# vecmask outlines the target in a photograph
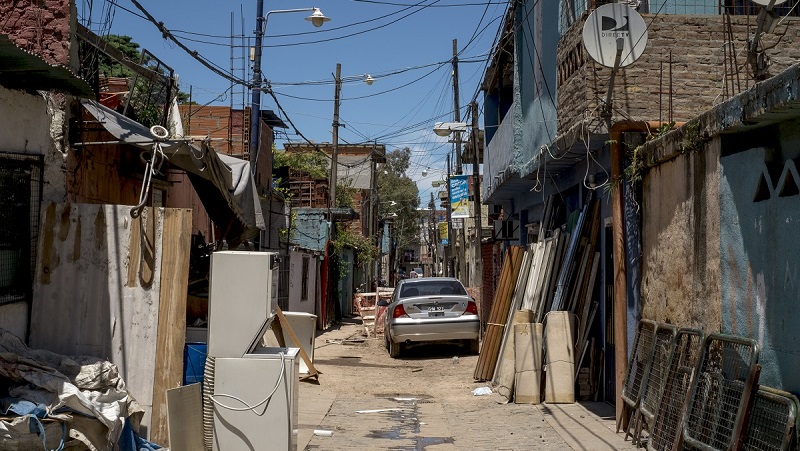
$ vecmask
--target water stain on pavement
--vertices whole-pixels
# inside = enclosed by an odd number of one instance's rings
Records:
[[[411,408],[410,410],[400,411],[388,411],[384,413],[397,423],[397,426],[389,430],[373,430],[365,437],[377,439],[381,439],[411,441],[413,444],[409,446],[392,447],[396,450],[423,451],[429,446],[455,442],[452,437],[422,437],[418,436],[420,429],[417,406],[420,403],[431,402],[431,396],[427,395],[378,395],[379,398],[391,399],[403,405]]]

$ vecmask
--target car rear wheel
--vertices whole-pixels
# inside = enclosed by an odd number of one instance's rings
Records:
[[[479,339],[476,339],[472,340],[468,340],[469,353],[472,354],[479,354]]]
[[[400,343],[396,343],[390,340],[388,340],[389,352],[390,357],[395,358],[399,358],[401,354],[402,350],[402,346]]]

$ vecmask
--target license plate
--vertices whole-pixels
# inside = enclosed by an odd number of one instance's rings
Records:
[[[444,307],[442,306],[432,306],[428,308],[428,312],[442,312],[444,311]]]

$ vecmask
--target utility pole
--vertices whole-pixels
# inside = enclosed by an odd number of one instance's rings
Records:
[[[460,107],[458,64],[458,50],[457,39],[453,39],[452,46],[453,57],[452,61],[453,71],[454,116],[454,121],[457,123],[461,122]],[[458,268],[458,274],[453,271],[453,277],[460,276],[463,282],[465,271],[465,249],[466,244],[464,223],[463,219],[459,219],[462,223],[462,227],[456,234],[456,238],[459,242],[458,252],[452,253]],[[461,132],[455,132],[455,174],[462,175],[461,140]],[[452,220],[449,220],[449,227],[452,227]],[[450,239],[451,246],[455,243]]]
[[[251,100],[250,123],[249,158],[251,165],[251,170],[255,171],[260,135],[259,124],[260,126],[261,92],[262,77],[261,70],[262,48],[262,43],[264,32],[264,17],[263,10],[264,4],[263,0],[257,0],[256,23],[253,62],[253,74]]]
[[[481,251],[482,243],[481,192],[481,187],[479,169],[479,160],[478,156],[479,144],[478,109],[477,101],[473,101],[471,104],[472,151],[473,149],[472,160],[473,188],[474,204],[474,225],[476,236],[474,241],[476,250],[473,254],[473,262],[472,273],[476,276],[471,279],[471,285],[476,286],[482,279],[482,258]]]
[[[338,167],[338,139],[339,117],[340,96],[341,88],[341,64],[337,62],[335,77],[334,115],[332,127],[332,145],[331,168],[329,184],[329,191],[330,195],[329,204],[329,208],[336,208],[336,202],[337,175]]]
[[[377,164],[375,156],[377,144],[377,141],[374,141],[372,150],[370,154],[371,162],[370,185],[370,200],[369,213],[368,234],[370,242],[375,245],[378,245],[375,234],[377,218],[377,173],[376,168]],[[377,262],[373,263],[370,263],[367,273],[368,277],[368,288],[373,283],[373,279],[376,279],[377,271]],[[374,289],[377,291],[378,284],[376,282]]]
[[[454,104],[454,121],[458,123],[461,121],[460,111],[459,88],[458,61],[457,39],[453,39],[453,57],[452,61],[453,69],[453,82]],[[461,146],[460,133],[459,131],[455,141],[456,151],[456,174],[462,174]]]
[[[447,196],[448,194],[447,210],[448,244],[445,250],[445,257],[447,264],[447,276],[451,277],[455,277],[455,270],[454,247],[453,232],[451,212],[452,211],[451,204],[451,186],[450,182],[451,166],[451,158],[448,153],[446,166],[447,172]]]

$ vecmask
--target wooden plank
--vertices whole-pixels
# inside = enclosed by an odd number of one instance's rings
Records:
[[[502,337],[499,354],[499,360],[491,382],[497,387],[497,392],[509,399],[513,388],[514,370],[513,335],[511,326],[514,313],[518,310],[523,302],[527,285],[531,277],[535,256],[535,248],[531,244],[523,254],[523,260],[517,280],[514,297],[508,312]]]
[[[589,311],[593,304],[592,299],[599,265],[600,253],[596,252],[594,256],[589,279],[589,286],[585,293],[582,310],[575,313],[578,315],[578,340],[575,345],[580,344],[581,341],[588,339],[588,334],[591,327],[591,322],[589,316]]]
[[[474,376],[476,380],[489,380],[493,374],[495,362],[491,361],[496,359],[495,346],[499,346],[499,335],[502,330],[502,326],[499,322],[503,310],[507,310],[506,300],[510,298],[513,291],[513,281],[518,277],[514,270],[514,266],[521,267],[521,256],[517,253],[518,247],[512,247],[506,254],[501,271],[501,277],[491,309],[484,342],[481,348]],[[515,265],[516,261],[519,255],[519,265]]]
[[[508,311],[511,301],[511,296],[506,296],[506,298],[501,300],[502,302],[499,309],[499,321],[502,321],[496,331],[496,337],[491,344],[488,362],[488,367],[484,376],[487,380],[493,376],[499,355],[501,340],[505,325],[506,318],[502,317],[503,312]],[[514,246],[511,252],[512,256],[511,265],[511,280],[516,280],[522,261],[524,251],[521,246]]]
[[[570,235],[571,239],[560,273],[553,300],[550,311],[555,311],[563,309],[564,301],[568,287],[569,277],[573,269],[573,263],[578,249],[578,245],[580,241],[582,225],[585,219],[586,213],[586,208],[584,207],[579,216],[575,227]]]
[[[318,379],[318,375],[321,374],[314,366],[310,358],[303,348],[298,337],[296,335],[279,306],[275,306],[277,319],[280,321],[280,326],[287,334],[292,342],[299,350],[299,354],[305,363],[308,369],[308,375],[304,376],[303,379],[312,378],[312,377]]]
[[[547,239],[547,243],[545,249],[545,255],[544,259],[546,263],[544,268],[544,273],[540,276],[531,304],[534,311],[534,320],[540,309],[542,304],[542,299],[546,294],[549,280],[550,280],[553,269],[555,259],[555,255],[559,239],[561,233],[560,229],[556,229],[551,237]]]
[[[559,234],[558,244],[556,250],[551,276],[548,282],[548,288],[544,296],[541,301],[541,304],[537,312],[536,322],[542,322],[546,313],[550,311],[548,307],[551,306],[554,299],[558,278],[560,274],[566,250],[566,246],[570,239],[570,235],[566,233]]]
[[[497,312],[499,301],[503,296],[508,286],[507,281],[510,277],[511,261],[511,252],[509,249],[506,253],[501,270],[500,278],[490,310],[483,342],[480,351],[474,374],[475,380],[486,380],[484,376],[488,363],[490,344],[494,338],[494,329],[496,322]]]
[[[575,309],[577,305],[581,290],[584,276],[587,272],[587,268],[589,264],[590,255],[587,248],[580,254],[580,263],[576,270],[575,277],[571,286],[571,294],[569,300],[565,306],[564,310],[575,312]]]
[[[580,319],[580,313],[583,309],[583,304],[585,299],[586,291],[591,288],[588,288],[591,264],[591,258],[593,258],[595,252],[598,236],[600,219],[599,216],[599,201],[593,201],[590,205],[591,209],[591,221],[587,233],[587,252],[590,257],[586,273],[580,285],[581,288],[577,299],[578,303],[574,311],[578,314]]]
[[[151,418],[150,441],[169,447],[168,411],[166,398],[168,390],[181,386],[183,370],[183,356],[185,344],[187,292],[188,286],[192,223],[192,211],[188,209],[165,209],[161,239],[160,288],[158,315],[158,326],[155,351],[155,363],[153,393],[153,408]],[[155,223],[154,216],[149,222]]]

